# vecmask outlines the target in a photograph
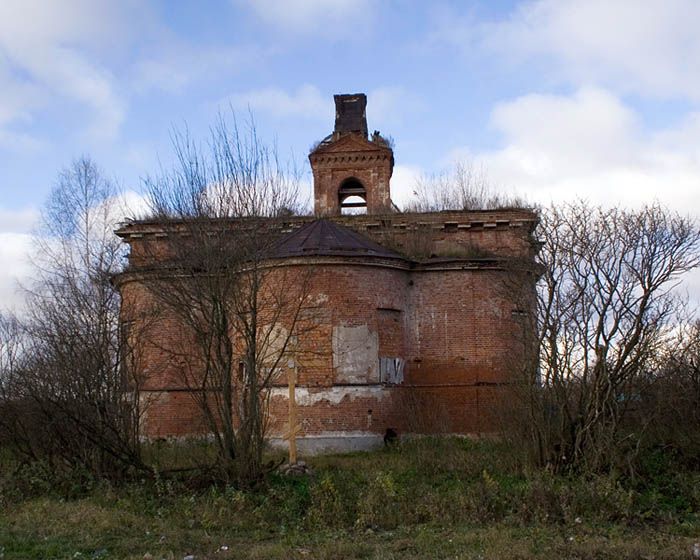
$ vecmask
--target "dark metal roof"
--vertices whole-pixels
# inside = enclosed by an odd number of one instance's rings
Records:
[[[325,219],[318,219],[288,234],[277,242],[271,252],[272,258],[280,258],[304,256],[357,256],[405,259],[402,255],[388,249],[355,231]]]

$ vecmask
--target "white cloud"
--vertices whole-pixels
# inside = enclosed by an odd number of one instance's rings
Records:
[[[31,276],[31,267],[29,257],[32,245],[32,237],[30,233],[35,226],[38,216],[38,212],[32,208],[17,210],[9,210],[0,208],[0,262],[4,264],[0,268],[0,311],[7,310],[21,310],[23,306],[23,295],[20,289],[20,283],[26,284]]]
[[[613,95],[600,89],[584,88],[569,97],[565,96],[532,94],[496,106],[491,115],[491,123],[503,136],[509,146],[527,147],[527,158],[521,160],[524,167],[540,178],[559,173],[564,169],[571,175],[593,172],[603,165],[609,165],[622,160],[628,161],[635,158],[637,150],[635,143],[637,123],[634,113],[628,109]]]
[[[147,214],[148,208],[148,203],[145,196],[132,190],[128,190],[120,194],[116,200],[110,202],[111,213],[110,216],[110,227],[115,228],[117,224],[127,219],[138,219],[143,217]]]
[[[99,59],[99,54],[117,50],[126,34],[133,32],[126,16],[133,2],[118,2],[106,0],[66,0],[59,2],[44,2],[37,0],[4,0],[0,5],[0,59],[5,61],[5,67],[0,69],[0,101],[4,109],[0,111],[0,126],[14,120],[31,118],[32,112],[51,103],[56,96],[90,108],[92,125],[88,126],[88,132],[98,138],[110,138],[116,134],[124,117],[125,102],[117,92],[116,80]]]
[[[368,0],[233,0],[237,3],[247,5],[261,21],[279,30],[291,34],[301,34],[319,35],[330,39],[354,37],[361,37],[365,35],[373,19],[376,4]]]
[[[13,152],[20,153],[34,152],[44,145],[42,141],[29,134],[19,132],[15,132],[11,130],[4,130],[0,127],[0,149]]]
[[[20,283],[26,284],[31,276],[31,268],[29,257],[32,241],[30,235],[24,234],[0,232],[0,261],[3,265],[0,269],[0,310],[13,310],[20,311],[23,306],[24,297],[20,289]]]
[[[146,56],[136,62],[133,69],[134,87],[137,92],[155,88],[168,92],[179,92],[199,79],[211,76],[230,75],[248,68],[253,68],[262,64],[267,54],[266,50],[255,46],[213,46],[194,44],[179,39],[162,30],[158,42],[152,45]]]
[[[476,52],[497,53],[514,62],[541,61],[549,75],[568,80],[573,84],[600,83],[620,91],[667,97],[685,97],[700,101],[700,35],[696,32],[700,17],[700,3],[695,0],[543,0],[521,2],[506,19],[478,23],[471,14],[464,16],[454,13],[443,13],[431,38],[454,44],[469,54]]]
[[[455,149],[450,155],[450,159],[468,159],[483,163],[491,180],[497,185],[514,189],[528,198],[542,203],[583,197],[599,203],[620,203],[633,206],[657,200],[683,212],[698,211],[700,205],[700,114],[690,114],[682,125],[657,132],[648,132],[641,127],[634,112],[609,92],[593,88],[584,88],[569,96],[543,95],[528,95],[497,106],[491,114],[491,125],[502,135],[503,147],[491,151],[477,152],[468,147]]]
[[[30,286],[34,270],[32,261],[35,245],[33,236],[39,219],[39,211],[33,207],[19,210],[11,210],[0,208],[0,268],[0,311],[9,310],[22,311],[24,307],[24,295],[20,286]],[[98,235],[112,232],[118,224],[128,218],[139,218],[145,215],[147,207],[145,197],[133,191],[126,191],[94,210],[95,221],[92,226]]]
[[[267,51],[257,46],[241,46],[197,44],[188,37],[181,37],[165,24],[154,6],[137,0],[3,0],[0,4],[0,146],[13,149],[33,147],[32,139],[12,128],[31,122],[40,110],[49,109],[54,114],[59,103],[77,107],[85,113],[74,129],[88,135],[90,140],[112,140],[117,136],[127,115],[129,96],[154,89],[175,93],[205,78],[230,74],[260,64]]]
[[[278,88],[265,88],[231,95],[220,102],[221,106],[231,105],[234,109],[246,111],[249,107],[254,113],[259,112],[269,114],[276,117],[288,117],[317,119],[327,122],[333,119],[333,108],[327,97],[323,96],[315,86],[306,84],[298,88],[296,92],[290,93]]]
[[[12,129],[32,121],[32,110],[41,106],[43,102],[40,88],[22,79],[17,79],[13,76],[7,63],[0,58],[0,148],[19,152],[34,150],[39,144],[38,140],[25,133]]]
[[[394,168],[390,185],[392,201],[400,208],[405,207],[414,200],[414,193],[417,179],[425,173],[420,167],[407,165],[396,165]]]
[[[313,180],[310,172],[308,173],[304,173],[300,178],[298,187],[299,203],[302,209],[302,213],[313,213],[314,203]]]
[[[28,69],[53,90],[67,97],[89,106],[94,113],[87,131],[94,139],[110,139],[116,136],[125,117],[126,103],[115,90],[114,78],[109,71],[90,62],[82,54],[66,48],[55,47],[42,53],[34,60],[26,61]]]
[[[19,210],[10,210],[0,207],[0,264],[0,311],[14,311],[21,312],[24,307],[24,295],[20,288],[20,284],[27,285],[31,281],[32,268],[30,260],[33,244],[31,231],[35,228],[39,215],[38,211],[34,208],[26,208]]]
[[[38,214],[37,210],[33,208],[29,208],[18,210],[9,210],[0,208],[0,233],[28,233],[32,230],[36,223],[38,218]]]
[[[255,113],[262,112],[278,117],[308,118],[332,123],[334,118],[334,109],[332,97],[321,93],[317,87],[306,83],[292,92],[273,87],[253,90],[246,92],[232,94],[218,103],[223,106],[230,104],[234,109],[242,110],[252,109]],[[395,126],[424,107],[422,100],[416,95],[399,86],[385,86],[374,89],[367,94],[368,98],[367,115],[368,125],[373,129],[378,126]]]
[[[401,86],[384,86],[373,90],[368,93],[367,117],[369,126],[373,129],[377,126],[390,127],[402,124],[415,118],[416,113],[424,109],[425,105],[419,96]]]
[[[7,63],[4,64],[0,57],[0,126],[6,125],[15,121],[27,121],[31,120],[31,114],[29,110],[36,107],[41,104],[41,95],[38,87],[24,80],[14,78]]]
[[[4,0],[0,5],[0,25],[2,41],[5,45],[19,45],[31,48],[33,43],[50,44],[69,43],[84,46],[88,45],[114,48],[113,40],[122,36],[134,22],[125,17],[124,8],[137,6],[133,0],[118,1],[110,0],[63,0],[59,2],[47,2],[43,0]]]

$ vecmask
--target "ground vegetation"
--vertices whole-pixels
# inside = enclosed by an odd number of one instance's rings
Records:
[[[115,486],[96,480],[91,488],[65,480],[59,485],[47,485],[31,470],[20,471],[10,481],[4,473],[1,483],[0,541],[5,559],[86,558],[185,558],[304,558],[460,558],[467,559],[536,558],[637,559],[641,558],[688,559],[699,534],[700,474],[661,452],[649,455],[637,479],[612,475],[569,476],[544,471],[528,472],[516,463],[508,443],[452,438],[426,438],[408,441],[376,452],[322,457],[312,459],[313,475],[293,477],[272,473],[257,489],[242,489],[231,485],[193,486],[191,480],[156,479]],[[143,451],[161,460],[185,466],[204,451],[202,441],[175,449],[161,443]]]

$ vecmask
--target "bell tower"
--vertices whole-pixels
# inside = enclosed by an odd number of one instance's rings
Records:
[[[385,214],[393,211],[389,184],[394,164],[393,151],[388,141],[376,131],[368,138],[366,111],[367,99],[365,93],[334,95],[336,111],[334,131],[317,145],[309,155],[314,181],[314,208],[316,216],[330,216],[365,210],[367,214]]]

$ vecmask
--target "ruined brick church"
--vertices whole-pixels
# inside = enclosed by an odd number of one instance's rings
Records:
[[[311,364],[296,364],[296,397],[301,451],[367,448],[380,442],[388,427],[402,433],[437,433],[482,434],[498,430],[498,415],[524,356],[522,317],[531,314],[532,298],[520,297],[533,291],[534,275],[515,273],[532,267],[537,245],[532,235],[537,218],[532,210],[519,208],[411,213],[401,212],[391,201],[390,181],[394,164],[393,148],[378,132],[368,135],[365,95],[336,95],[335,129],[309,153],[314,189],[314,216],[269,219],[280,235],[271,262],[309,273],[309,290],[321,311],[316,316],[318,328],[308,332],[319,352]],[[156,343],[142,361],[148,374],[140,390],[148,399],[143,432],[152,437],[183,436],[201,433],[203,428],[189,390],[174,373],[175,366],[159,358]],[[145,243],[167,242],[167,228],[155,221],[135,221],[124,224],[116,233],[130,246],[129,266],[116,282],[122,294],[124,317],[146,297],[139,272],[150,265],[143,259]],[[272,443],[282,443],[286,427],[289,391],[283,375],[274,382],[269,395],[269,435]],[[164,323],[153,331],[165,339],[176,326]],[[519,285],[513,290],[513,278]]]

